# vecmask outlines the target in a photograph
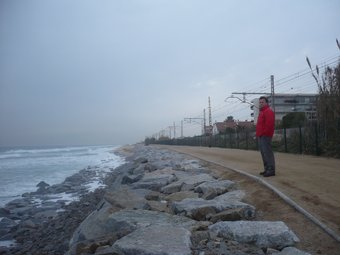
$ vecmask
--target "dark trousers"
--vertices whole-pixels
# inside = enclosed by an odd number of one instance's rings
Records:
[[[265,136],[260,136],[262,137],[258,137],[259,147],[261,154],[264,166],[264,170],[267,171],[274,171],[275,173],[275,160],[271,145],[271,141],[272,141],[271,137]]]

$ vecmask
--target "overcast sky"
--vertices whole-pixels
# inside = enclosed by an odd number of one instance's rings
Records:
[[[251,120],[249,106],[236,99],[224,100],[234,92],[270,92],[270,75],[274,75],[278,83],[277,92],[294,93],[316,93],[316,87],[309,75],[299,77],[298,72],[309,70],[304,57],[308,56],[313,64],[334,64],[340,52],[336,46],[336,38],[340,39],[340,0],[259,0],[255,1],[199,0],[51,0],[0,0],[0,146],[19,145],[37,145],[124,144],[138,142],[163,130],[168,134],[170,125],[180,126],[184,118],[203,118],[203,109],[208,109],[208,96],[211,100],[213,122],[223,121],[229,114],[240,120]],[[183,131],[185,136],[200,132],[201,125],[185,121]],[[176,128],[176,136],[180,135],[180,128]]]

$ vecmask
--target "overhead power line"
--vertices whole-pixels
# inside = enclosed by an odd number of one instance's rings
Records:
[[[317,67],[309,69],[307,68],[278,79],[275,82],[275,93],[292,93],[290,92],[299,93],[304,93],[305,91],[309,91],[314,88],[317,89],[315,85],[315,80],[313,80],[312,73],[317,71]],[[212,113],[215,113],[213,117],[216,117],[224,115],[224,116],[241,113],[248,107],[243,104],[236,104],[234,103],[231,105],[225,102],[212,109],[210,105],[208,107],[210,118]],[[272,94],[269,92],[272,87],[271,84],[271,79],[267,77],[259,81],[247,84],[247,88],[243,88],[243,91],[256,91],[254,92],[247,92],[246,94],[252,95],[259,94]],[[339,63],[340,59],[340,55],[329,57],[323,60],[319,61],[318,68],[320,72],[320,70],[333,65]],[[194,115],[191,119],[202,120],[206,117],[204,115],[201,111],[200,113]],[[186,128],[192,129],[197,127],[197,123],[186,121]],[[242,91],[243,96],[243,100],[241,99],[240,101],[246,101],[245,96]],[[225,111],[219,114],[215,114],[223,109],[225,109]],[[160,133],[164,135],[164,128]],[[211,123],[211,119],[209,118],[209,123]],[[166,129],[172,129],[168,127]],[[172,126],[172,128],[176,128]],[[297,84],[295,83],[300,82]]]

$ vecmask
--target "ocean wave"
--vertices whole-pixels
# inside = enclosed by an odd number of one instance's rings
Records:
[[[2,150],[0,153],[0,174],[3,178],[0,178],[0,207],[6,203],[21,196],[23,193],[35,191],[37,183],[44,181],[51,185],[60,183],[67,177],[87,167],[100,167],[105,172],[109,172],[114,168],[124,163],[124,159],[111,153],[115,149],[120,146],[107,146],[70,147],[41,149],[37,148],[22,148]]]
[[[6,155],[0,155],[0,159],[6,159],[17,158],[22,157],[22,154],[16,153],[17,154],[12,153],[14,154]]]
[[[71,154],[75,156],[79,156],[94,155],[98,153],[99,151],[106,150],[116,146],[79,146],[77,147],[73,147],[47,148],[17,149],[11,149],[4,151],[0,153],[0,159],[13,159],[17,158],[38,157],[47,157],[51,156],[54,157]]]

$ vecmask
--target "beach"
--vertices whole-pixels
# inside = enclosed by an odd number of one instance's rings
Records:
[[[190,154],[187,148],[136,145],[120,147],[115,153],[124,159],[126,163],[115,168],[99,178],[104,185],[92,191],[84,190],[81,185],[94,175],[96,167],[85,169],[67,178],[62,183],[50,186],[41,184],[37,191],[30,193],[0,209],[2,239],[15,240],[15,245],[0,248],[0,254],[188,254],[337,254],[339,247],[338,242],[260,183],[223,166],[221,162],[214,163],[209,160],[202,160]],[[40,196],[42,200],[58,190],[67,194],[71,189],[81,193],[80,200],[67,202],[61,200],[41,202],[38,206],[29,202],[32,197]],[[247,229],[246,233],[238,232],[243,229]],[[261,231],[261,236],[256,230]]]

